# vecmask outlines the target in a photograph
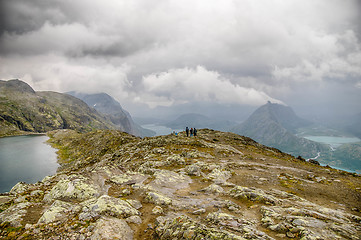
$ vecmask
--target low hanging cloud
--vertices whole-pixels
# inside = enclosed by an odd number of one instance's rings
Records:
[[[258,91],[252,88],[246,88],[233,83],[227,79],[222,77],[218,72],[208,70],[202,66],[198,66],[194,68],[170,69],[169,71],[156,74],[153,74],[143,77],[142,83],[146,98],[138,98],[137,100],[145,103],[152,107],[160,105],[168,106],[174,104],[180,104],[192,102],[213,102],[230,104],[251,105],[260,105],[269,101],[281,103],[280,101],[272,98],[262,91]]]
[[[305,99],[315,99],[308,90],[314,89],[318,98],[331,93],[322,90],[327,89],[338,90],[338,100],[348,105],[350,92],[361,102],[360,82],[361,74],[361,26],[360,0],[339,1],[335,0],[305,1],[254,0],[236,1],[231,0],[215,1],[133,0],[79,1],[59,0],[50,1],[34,0],[20,0],[12,1],[0,0],[0,79],[22,78],[39,90],[67,91],[74,90],[91,92],[106,91],[124,104],[144,103],[150,106],[167,106],[196,101],[258,105],[270,100],[279,99],[286,103],[291,101],[303,104]]]
[[[114,66],[114,64],[104,61],[95,60],[91,58],[85,59],[69,59],[65,57],[54,54],[33,56],[31,61],[27,58],[19,57],[13,60],[15,64],[10,64],[5,67],[0,65],[0,71],[3,72],[2,79],[10,79],[19,78],[27,82],[35,89],[41,91],[50,90],[54,90],[62,92],[73,91],[77,91],[91,93],[106,92],[114,96],[120,101],[126,101],[132,93],[132,85],[126,75],[132,70],[129,65],[125,64]],[[0,61],[6,60],[0,57]],[[12,74],[17,71],[17,75]],[[22,66],[19,70],[19,65]]]

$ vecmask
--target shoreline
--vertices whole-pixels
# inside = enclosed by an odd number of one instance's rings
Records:
[[[17,134],[6,135],[0,136],[0,138],[12,137],[23,136],[36,136],[47,135],[47,132],[43,133],[31,132],[26,132],[22,133],[20,132]]]

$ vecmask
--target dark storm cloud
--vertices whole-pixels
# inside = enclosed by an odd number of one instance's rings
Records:
[[[22,78],[39,89],[101,91],[109,92],[123,102],[144,103],[150,106],[166,106],[195,101],[258,105],[268,100],[283,99],[286,103],[293,95],[302,96],[302,92],[310,88],[318,90],[332,82],[346,90],[353,89],[352,94],[359,91],[361,85],[360,2],[356,0],[284,1],[189,1],[159,0],[109,1],[63,0],[44,1],[40,0],[30,1],[24,0],[0,1],[4,15],[0,44],[1,78],[12,77]],[[183,95],[178,92],[188,93]]]
[[[63,23],[67,21],[66,17],[56,3],[56,1],[50,1],[34,0],[30,1],[22,0],[15,0],[11,1],[5,0],[1,0],[1,11],[4,18],[4,25],[2,28],[2,32],[14,32],[19,34],[37,30],[46,22],[57,24]]]

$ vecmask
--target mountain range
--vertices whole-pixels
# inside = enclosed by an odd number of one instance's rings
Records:
[[[16,135],[30,133],[42,133],[56,129],[73,129],[82,132],[90,131],[96,129],[118,129],[115,125],[105,117],[79,99],[67,94],[47,91],[39,92],[34,91],[27,83],[19,80],[14,80],[4,81],[0,80],[0,136]]]
[[[180,116],[174,120],[167,122],[164,125],[167,127],[174,129],[183,129],[188,126],[189,128],[193,127],[194,128],[208,128],[216,130],[225,131],[229,130],[232,126],[236,125],[236,122],[225,120],[218,120],[212,119],[204,115],[195,113],[190,113],[188,114],[184,114]]]
[[[249,137],[265,145],[277,148],[295,156],[299,155],[306,158],[311,158],[316,156],[319,152],[328,151],[329,148],[325,145],[302,138],[295,135],[297,129],[311,124],[311,122],[298,117],[290,107],[284,105],[268,102],[268,103],[260,107],[244,122],[231,129],[232,132]]]
[[[69,94],[46,91],[40,92],[36,92],[25,82],[16,79],[14,80],[4,81],[0,80],[0,136],[16,135],[30,133],[42,133],[57,129],[73,129],[82,132],[87,132],[96,129],[117,129],[136,136],[150,136],[155,135],[153,131],[145,129],[134,123],[130,114],[121,107],[120,103],[106,93],[88,94],[69,92]]]
[[[118,126],[120,130],[136,136],[152,136],[156,133],[150,130],[142,128],[142,127],[134,122],[130,114],[125,110],[121,106],[119,102],[109,95],[105,93],[88,94],[79,92],[72,91],[67,93],[84,101],[88,106],[93,108],[107,117],[114,125]]]

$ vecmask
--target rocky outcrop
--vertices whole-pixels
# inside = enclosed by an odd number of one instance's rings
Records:
[[[61,167],[58,173],[34,184],[19,183],[8,193],[0,195],[0,238],[5,239],[191,239],[259,239],[263,240],[278,239],[360,239],[361,227],[361,215],[359,203],[361,195],[361,176],[312,164],[259,144],[247,138],[230,133],[225,133],[208,130],[200,130],[197,138],[186,137],[182,134],[140,139],[118,131],[98,131],[82,134],[69,130],[61,130],[50,133],[52,145],[59,147]]]

